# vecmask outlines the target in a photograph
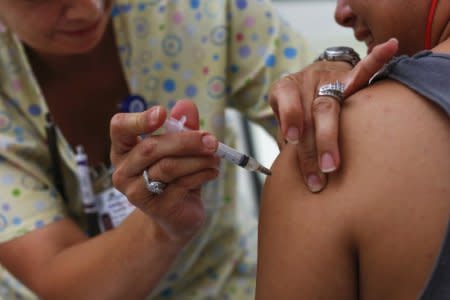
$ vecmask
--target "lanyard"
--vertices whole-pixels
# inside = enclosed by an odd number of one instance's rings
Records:
[[[438,0],[431,0],[431,3],[428,15],[427,22],[425,40],[425,49],[431,49],[431,42],[432,26],[434,18],[435,13],[437,8],[438,2]]]
[[[76,160],[77,158],[77,174],[78,182],[83,202],[83,209],[87,219],[88,233],[92,236],[98,234],[100,231],[98,220],[98,209],[95,196],[92,191],[92,184],[90,179],[88,163],[86,154],[83,151],[80,145],[77,149]],[[46,120],[45,129],[47,137],[48,148],[50,155],[52,165],[53,179],[56,188],[67,205],[68,199],[64,183],[62,168],[61,159],[57,144],[57,137],[55,125],[49,112],[45,116]],[[130,95],[121,101],[119,108],[121,112],[139,112],[143,111],[148,107],[145,101],[140,95]]]
[[[61,159],[57,144],[57,140],[56,129],[49,112],[45,115],[46,119],[45,129],[47,137],[48,149],[50,154],[54,184],[67,206],[68,203],[68,199],[63,177]],[[86,217],[88,234],[91,236],[97,235],[100,231],[98,223],[98,216],[95,204],[95,199],[92,193],[92,185],[89,179],[89,174],[84,172],[83,180],[81,180],[80,171],[81,170],[77,169],[77,175],[81,193],[83,200],[83,206]],[[93,196],[88,199],[84,199],[89,192]],[[84,167],[88,168],[87,165],[87,159],[86,157]],[[92,202],[87,205],[86,201]]]
[[[45,128],[47,139],[48,148],[50,155],[52,166],[52,170],[54,183],[56,188],[62,197],[65,203],[67,204],[68,200],[64,183],[61,165],[61,159],[57,144],[57,140],[56,129],[51,116],[50,113],[46,113],[45,117],[46,121]]]

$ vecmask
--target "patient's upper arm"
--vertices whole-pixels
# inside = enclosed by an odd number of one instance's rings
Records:
[[[391,82],[383,82],[356,95],[347,101],[342,112],[341,144],[343,163],[341,170],[330,177],[328,186],[321,194],[310,194],[304,186],[293,146],[289,146],[281,153],[272,169],[273,175],[267,180],[264,191],[260,217],[257,299],[356,299],[359,295],[361,299],[414,299],[425,284],[439,249],[450,215],[450,159],[450,127],[447,116],[431,104],[401,85]]]
[[[344,199],[329,199],[320,194],[311,194],[303,184],[303,178],[297,168],[296,152],[294,146],[288,146],[281,154],[272,168],[272,176],[266,180],[260,214],[258,255],[257,300],[289,299],[356,299],[356,281],[357,275],[354,270],[354,259],[351,255],[354,247],[351,236],[346,233],[349,226],[345,223],[348,217],[342,215],[348,213],[343,209],[338,209],[340,205],[345,206]]]

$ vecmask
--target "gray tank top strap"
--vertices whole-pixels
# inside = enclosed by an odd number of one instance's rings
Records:
[[[389,78],[399,82],[420,94],[440,107],[450,116],[450,55],[434,53],[430,51],[423,51],[411,57],[405,56],[396,57],[371,79],[370,83],[386,78]],[[433,271],[419,298],[421,300],[450,300],[450,219],[449,221],[447,231],[441,250],[440,254],[435,263]]]
[[[371,79],[370,83],[385,78],[389,78],[397,81],[407,86],[436,104],[450,115],[450,55],[438,53],[434,53],[430,51],[423,51],[411,57],[407,56],[400,56],[395,58]]]

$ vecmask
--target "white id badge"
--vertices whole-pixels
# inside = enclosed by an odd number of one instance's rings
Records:
[[[98,207],[99,223],[101,231],[104,232],[110,229],[117,227],[135,208],[128,200],[125,195],[120,192],[116,189],[112,187],[100,193],[96,196],[97,198]]]

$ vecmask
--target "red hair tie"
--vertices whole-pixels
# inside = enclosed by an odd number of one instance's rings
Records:
[[[432,29],[432,25],[438,2],[438,0],[432,0],[428,16],[426,29],[425,42],[425,49],[431,49],[431,41]]]

